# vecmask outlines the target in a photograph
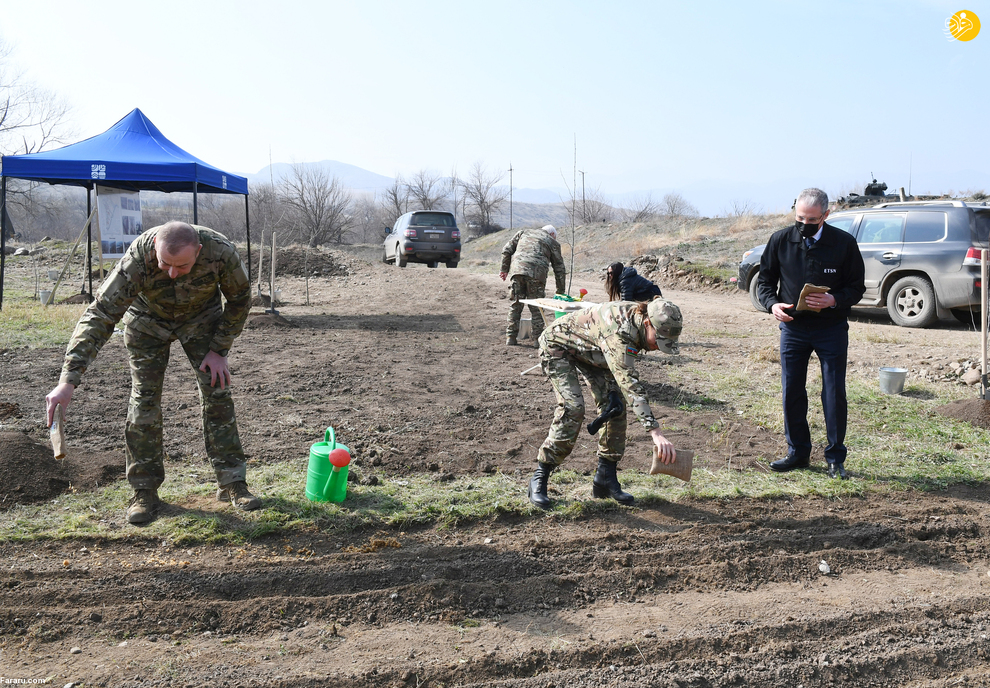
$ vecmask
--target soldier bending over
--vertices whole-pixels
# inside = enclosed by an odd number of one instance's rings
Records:
[[[539,340],[542,368],[551,381],[558,402],[548,436],[538,451],[538,467],[529,484],[529,499],[536,506],[546,509],[551,506],[547,493],[548,478],[553,470],[563,462],[573,449],[585,414],[584,400],[579,378],[583,377],[590,388],[600,414],[611,406],[621,405],[618,389],[658,448],[662,463],[669,464],[675,460],[675,448],[661,433],[635,369],[634,360],[641,350],[658,350],[671,354],[677,353],[677,343],[682,327],[680,308],[669,301],[657,297],[654,301],[638,303],[611,302],[565,315],[548,326]],[[625,453],[626,415],[623,408],[621,413],[609,419],[598,432],[598,466],[593,482],[593,495],[597,498],[612,498],[623,504],[632,504],[635,497],[622,491],[617,478],[617,463]]]
[[[230,502],[239,509],[252,510],[261,507],[261,500],[250,493],[246,483],[245,455],[241,447],[229,385],[228,350],[242,330],[250,308],[250,287],[247,274],[236,248],[222,235],[209,229],[180,222],[171,222],[151,229],[136,238],[100,288],[95,299],[81,317],[67,347],[60,383],[46,396],[49,427],[57,403],[65,410],[81,377],[113,332],[115,324],[123,318],[125,324],[124,339],[129,357],[132,387],[125,428],[126,476],[135,492],[127,511],[127,520],[138,525],[151,521],[160,502],[156,490],[164,482],[161,394],[172,341],[179,340],[197,375],[206,448],[218,481],[217,500]]]

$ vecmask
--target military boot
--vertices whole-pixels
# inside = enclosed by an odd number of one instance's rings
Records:
[[[518,346],[517,337],[514,335],[509,335],[506,339],[506,346]]]
[[[549,477],[555,467],[554,465],[540,462],[529,483],[528,496],[532,504],[542,509],[549,509],[552,505],[547,493]]]
[[[633,495],[623,492],[617,478],[617,464],[600,458],[593,482],[593,497],[598,498],[612,498],[624,505],[632,505],[635,499]]]
[[[153,520],[155,512],[160,504],[156,489],[136,489],[126,513],[126,518],[129,523],[134,524],[145,524]]]
[[[227,485],[219,487],[217,493],[217,500],[223,502],[230,502],[237,508],[248,511],[257,509],[262,506],[262,501],[257,497],[250,493],[245,481],[238,481]]]

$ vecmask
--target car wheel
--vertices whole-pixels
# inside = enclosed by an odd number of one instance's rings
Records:
[[[406,257],[401,253],[398,244],[396,247],[394,264],[398,267],[402,268],[406,267],[408,261]]]
[[[934,291],[931,283],[926,278],[915,276],[910,276],[898,280],[889,291],[887,298],[887,310],[894,323],[903,327],[915,327],[919,328],[928,327],[938,320]]]
[[[750,280],[749,287],[749,295],[753,308],[761,312],[768,312],[766,308],[761,303],[758,297],[758,285],[759,271],[757,271]]]
[[[974,309],[956,308],[950,310],[953,316],[961,323],[977,330],[982,326],[981,318],[979,308]]]
[[[427,262],[428,269],[429,268],[433,269],[438,267],[438,261]]]
[[[450,269],[451,268],[456,268],[458,264],[458,261],[454,260],[456,261],[447,261],[445,262],[446,268]]]

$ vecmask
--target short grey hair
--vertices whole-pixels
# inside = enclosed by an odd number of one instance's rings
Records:
[[[820,209],[823,214],[828,210],[829,201],[826,193],[820,189],[812,187],[804,189],[799,195],[796,201],[795,205],[805,203],[816,206]]]
[[[173,257],[189,246],[199,246],[199,234],[191,225],[178,221],[172,221],[161,226],[156,235],[156,246]]]

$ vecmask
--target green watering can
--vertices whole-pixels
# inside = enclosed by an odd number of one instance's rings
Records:
[[[336,442],[334,428],[327,427],[324,440],[311,445],[306,487],[306,496],[309,500],[317,502],[342,502],[346,495],[348,468],[351,459],[349,450],[346,446]]]

